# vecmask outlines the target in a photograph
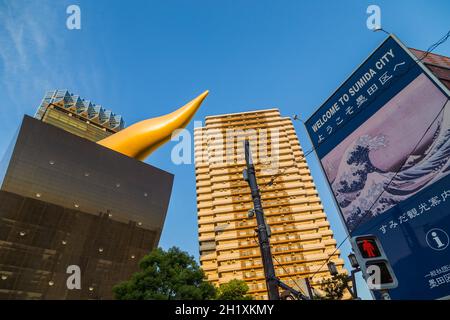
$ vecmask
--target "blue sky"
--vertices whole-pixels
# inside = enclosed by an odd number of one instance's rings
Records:
[[[426,49],[449,30],[450,1],[300,1],[232,0],[228,1],[136,0],[121,1],[101,0],[90,1],[0,0],[0,155],[6,149],[24,113],[33,115],[45,92],[50,89],[65,88],[123,115],[127,124],[167,113],[179,107],[206,89],[211,93],[194,119],[201,120],[208,115],[278,107],[284,116],[297,114],[306,119],[387,36],[381,32],[375,33],[366,28],[366,8],[370,3],[381,6],[383,28],[397,35],[407,46]],[[168,143],[152,155],[146,162],[176,174],[172,198],[160,244],[165,249],[175,244],[198,258],[197,225],[194,165],[175,165],[170,162],[170,153],[174,143]],[[345,238],[345,233],[315,158],[312,154],[307,159],[338,243]],[[66,7],[75,3],[81,7],[82,30],[67,30],[66,25]],[[295,126],[303,148],[306,152],[311,146],[301,123],[296,121]],[[450,56],[450,46],[448,41],[434,52]],[[343,258],[347,256],[350,247],[347,242],[342,248]],[[368,291],[361,286],[364,298],[369,296]]]

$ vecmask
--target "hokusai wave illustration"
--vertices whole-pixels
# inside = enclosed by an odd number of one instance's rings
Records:
[[[348,227],[351,231],[356,225],[382,213],[450,173],[450,106],[448,102],[438,119],[438,127],[428,147],[419,154],[411,155],[397,173],[388,171],[384,171],[374,166],[369,157],[371,151],[386,147],[388,142],[385,136],[381,135],[374,136],[362,135],[349,146],[344,153],[338,168],[336,177],[332,184],[332,189],[343,212]],[[365,215],[370,208],[372,214]]]

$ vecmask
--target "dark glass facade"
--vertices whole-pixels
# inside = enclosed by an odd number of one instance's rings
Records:
[[[2,162],[7,164],[0,190],[0,299],[112,299],[112,285],[130,277],[138,268],[138,261],[158,244],[168,205],[173,181],[173,175],[27,116],[25,116],[13,148]],[[67,288],[66,282],[69,275],[66,271],[69,265],[78,265],[81,270],[81,290]]]

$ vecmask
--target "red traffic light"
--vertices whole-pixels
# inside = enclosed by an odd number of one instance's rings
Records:
[[[360,252],[362,257],[365,258],[374,258],[381,257],[381,252],[378,244],[374,237],[361,237],[356,239],[356,243]]]
[[[367,282],[371,290],[385,290],[395,288],[398,286],[398,281],[394,273],[394,271],[382,247],[380,240],[374,235],[359,235],[361,236],[356,236],[351,239],[352,246],[360,266],[363,272],[363,275]]]

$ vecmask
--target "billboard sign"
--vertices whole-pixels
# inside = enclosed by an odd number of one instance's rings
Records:
[[[393,268],[398,281],[398,287],[390,291],[392,299],[434,299],[450,297],[450,188],[450,115],[449,90],[392,34],[364,62],[305,123],[306,127],[344,223],[350,237],[371,233],[379,239]]]

